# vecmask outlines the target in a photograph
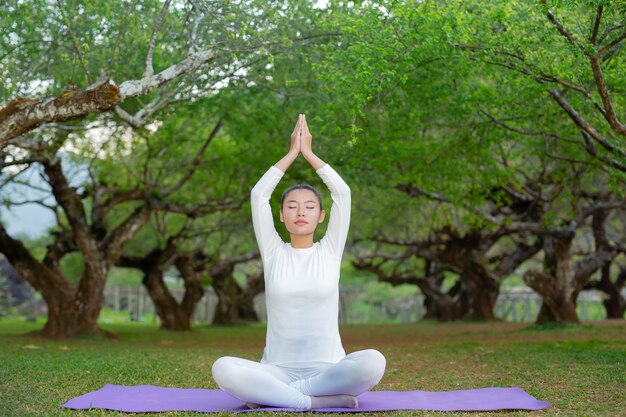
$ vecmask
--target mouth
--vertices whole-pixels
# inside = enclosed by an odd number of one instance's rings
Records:
[[[303,225],[308,224],[308,222],[301,220],[300,221],[296,221],[295,224],[298,225]]]

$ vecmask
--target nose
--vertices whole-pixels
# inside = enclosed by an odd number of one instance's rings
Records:
[[[302,206],[299,206],[297,212],[297,216],[303,216],[304,214],[304,210]]]

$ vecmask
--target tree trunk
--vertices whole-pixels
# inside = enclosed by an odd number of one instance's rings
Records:
[[[254,274],[249,274],[247,277],[247,287],[242,292],[241,297],[241,301],[239,304],[239,314],[242,320],[247,321],[260,321],[254,305],[254,298],[259,294],[263,292],[265,288],[265,284],[263,270],[261,269],[260,271]]]
[[[441,283],[444,276],[436,277],[431,276],[416,282],[424,296],[424,305],[426,309],[425,319],[435,319],[441,322],[447,322],[461,320],[465,317],[469,309],[468,297],[467,290],[463,284],[461,279],[446,293],[441,288]]]
[[[576,312],[576,298],[582,287],[575,278],[575,270],[571,256],[571,246],[574,235],[572,234],[566,237],[560,238],[550,236],[544,239],[544,271],[528,270],[524,276],[524,281],[541,296],[543,302],[536,323],[541,324],[549,322],[559,322],[579,324],[580,322]]]
[[[103,329],[98,325],[97,321],[99,314],[104,302],[104,291],[103,289],[85,293],[77,292],[74,297],[67,297],[56,292],[49,293],[49,292],[42,293],[42,296],[46,302],[48,310],[48,315],[46,323],[42,331],[42,336],[47,338],[64,339],[82,335],[104,335],[108,337],[117,338],[114,334]]]
[[[484,254],[493,244],[478,231],[474,230],[461,236],[456,233],[449,233],[450,238],[447,243],[445,250],[441,255],[442,260],[453,268],[461,277],[460,281],[466,294],[469,306],[464,319],[479,320],[495,320],[494,309],[499,291],[499,279],[489,272],[488,262]]]
[[[615,283],[612,282],[610,278],[610,263],[607,263],[602,269],[602,275],[601,280],[596,287],[601,290],[609,296],[609,298],[603,301],[607,314],[607,318],[612,319],[624,319],[624,315],[626,311],[626,299],[621,295],[621,290],[626,280],[626,268],[622,269],[617,278]]]
[[[258,282],[251,283],[247,289],[242,289],[233,277],[232,270],[222,274],[214,275],[212,285],[215,292],[218,297],[218,303],[216,307],[213,322],[215,324],[230,325],[248,321],[259,321],[254,306],[254,298],[259,292]]]
[[[216,307],[213,322],[215,324],[219,324],[226,325],[235,324],[241,321],[239,314],[239,307],[237,302],[240,298],[241,293],[241,289],[234,279],[232,274],[228,274],[218,275],[213,277],[212,286],[218,298],[218,303]]]
[[[200,268],[196,268],[193,257],[189,255],[184,255],[176,257],[176,266],[184,280],[185,292],[183,299],[180,305],[181,310],[190,323],[197,305],[204,295],[205,291],[201,283],[201,277],[199,273]]]
[[[495,305],[499,294],[499,288],[494,289],[487,286],[480,286],[474,294],[471,300],[471,311],[468,317],[474,320],[489,321],[497,320],[496,319],[494,312]]]
[[[544,293],[542,296],[542,305],[536,321],[539,325],[552,322],[557,322],[581,324],[576,311],[576,302],[570,297],[566,297],[561,294],[553,294],[548,296]]]
[[[118,339],[114,334],[100,328],[97,322],[101,310],[104,304],[104,294],[105,282],[108,269],[104,263],[93,262],[101,267],[93,269],[87,264],[74,297],[67,297],[56,292],[49,294],[42,294],[48,305],[48,319],[43,330],[43,336],[51,338],[69,338],[81,335],[103,335]]]
[[[487,321],[497,320],[494,313],[495,306],[499,292],[499,284],[497,280],[493,279],[487,274],[480,274],[472,272],[468,275],[467,280],[473,285],[470,285],[471,290],[469,296],[470,311],[468,313],[467,318],[474,320]]]
[[[14,267],[35,289],[41,293],[48,306],[48,319],[42,331],[43,337],[64,339],[69,338],[82,334],[100,334],[115,337],[112,333],[102,330],[97,323],[99,313],[104,301],[104,284],[108,269],[106,263],[100,259],[91,263],[87,263],[79,284],[78,288],[73,287],[62,275],[58,265],[47,265],[37,260],[20,241],[14,239],[7,234],[4,228],[0,224],[0,250]]]
[[[161,321],[161,328],[170,330],[185,331],[191,330],[190,315],[186,314],[168,289],[163,279],[163,272],[159,264],[154,266],[145,272],[143,283],[154,304],[156,312]]]
[[[441,322],[449,322],[464,319],[465,313],[459,304],[448,297],[440,298],[426,297],[424,301],[424,305],[426,309],[425,319],[434,319]]]
[[[118,265],[138,269],[145,274],[142,282],[155,306],[155,311],[161,322],[161,328],[170,330],[183,331],[191,331],[191,321],[197,304],[204,295],[204,290],[200,282],[200,277],[196,271],[192,256],[188,254],[178,254],[178,249],[173,240],[169,239],[165,248],[156,248],[143,257],[125,255],[120,258]],[[164,271],[173,261],[185,283],[185,294],[179,303],[171,293],[163,278]]]
[[[258,322],[259,318],[254,305],[254,296],[250,296],[246,293],[244,293],[241,298],[238,308],[238,313],[239,317],[242,321],[253,322]]]

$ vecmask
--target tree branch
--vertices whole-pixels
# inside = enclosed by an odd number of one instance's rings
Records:
[[[126,244],[149,220],[152,210],[144,204],[134,210],[132,214],[127,217],[123,222],[109,233],[105,239],[101,242],[99,246],[102,252],[107,255],[107,260],[109,264],[115,264],[121,255],[123,249]]]
[[[600,63],[597,56],[591,56],[590,59],[591,66],[594,76],[595,83],[601,98],[605,110],[604,115],[609,124],[615,132],[623,136],[626,136],[626,126],[618,120],[612,105],[608,90],[604,78]]]
[[[204,143],[198,151],[195,156],[189,168],[183,177],[175,184],[171,187],[163,191],[162,194],[164,196],[168,196],[172,194],[181,188],[193,175],[201,160],[203,154],[211,142],[215,137],[219,131],[221,127],[221,120],[218,121]]]
[[[598,40],[598,44],[601,44],[608,35],[612,32],[616,30],[618,30],[624,27],[626,25],[624,24],[618,24],[607,28],[599,38]]]
[[[105,81],[89,87],[83,91],[72,88],[66,89],[56,97],[45,99],[27,99],[21,98],[13,100],[0,110],[0,147],[4,146],[9,140],[30,131],[43,124],[54,122],[59,122],[85,116],[91,113],[98,113],[108,110],[119,101],[120,96],[119,87],[109,80]]]
[[[584,46],[575,40],[570,33],[566,30],[562,24],[549,9],[546,12],[546,14],[551,23],[555,26],[561,35],[566,38],[569,43],[574,46],[581,50],[583,53],[587,55]],[[547,8],[547,0],[542,0],[542,2]]]
[[[100,113],[110,110],[122,102],[130,98],[146,94],[161,86],[166,84],[188,72],[193,71],[215,58],[213,51],[204,50],[190,55],[180,62],[155,75],[136,80],[125,81],[118,86],[110,79],[90,86],[83,91],[74,88],[69,88],[56,97],[44,99],[28,99],[22,98],[11,101],[4,108],[0,109],[0,147],[5,146],[8,141],[40,126],[52,122],[57,122],[84,117],[92,113]]]
[[[194,218],[222,211],[241,208],[244,200],[233,202],[229,199],[217,201],[211,200],[205,203],[201,203],[192,205],[183,205],[168,201],[153,201],[151,204],[155,211],[160,211],[172,213],[186,214],[189,218]]]
[[[55,271],[61,276],[63,275],[59,262],[67,254],[77,250],[74,239],[70,232],[65,229],[58,232],[53,232],[55,239],[52,243],[47,246],[47,250],[43,260],[43,264]]]
[[[519,129],[511,126],[500,120],[496,118],[488,112],[479,107],[479,111],[490,119],[495,124],[502,127],[507,130],[524,135],[531,136],[543,136],[552,138],[557,140],[575,144],[579,144],[579,141],[562,137],[551,132],[547,132],[528,130]]]
[[[514,251],[506,255],[501,258],[497,267],[494,272],[497,277],[506,277],[513,273],[517,267],[518,267],[524,262],[532,257],[542,249],[543,245],[543,240],[539,237],[533,245],[520,244]]]
[[[59,293],[63,293],[68,300],[75,295],[75,289],[60,275],[55,273],[34,257],[21,241],[14,239],[8,235],[4,227],[0,222],[0,252],[4,254],[9,261],[32,286],[37,290],[46,295],[54,292]]]
[[[78,246],[87,259],[92,255],[96,260],[98,257],[98,250],[88,225],[85,210],[80,196],[76,193],[76,189],[70,186],[63,172],[60,159],[55,157],[54,160],[49,160],[42,162],[46,174],[56,200],[63,209],[71,227]]]
[[[626,39],[626,31],[620,35],[608,44],[603,47],[597,54],[598,57],[602,57],[604,55],[614,47],[620,43],[625,39]]]
[[[159,16],[156,23],[150,40],[145,62],[144,70],[142,78],[151,77],[154,73],[152,61],[153,54],[153,50],[156,42],[156,38],[162,24],[164,17],[168,10],[171,2],[171,0],[166,0],[162,8]]]
[[[407,194],[412,197],[423,196],[435,201],[443,202],[452,204],[449,199],[436,193],[426,191],[414,185],[410,184],[397,184],[395,188]],[[470,212],[478,216],[491,223],[499,224],[498,220],[492,216],[469,204],[465,203],[461,203],[461,206],[468,210]]]
[[[610,143],[581,116],[576,111],[562,95],[555,89],[550,89],[549,92],[552,97],[561,107],[581,130],[587,133],[592,138],[610,152],[621,157],[626,157],[626,153]]]
[[[146,94],[186,73],[197,69],[208,62],[215,59],[215,54],[210,50],[204,50],[190,55],[186,58],[177,64],[173,65],[157,74],[143,78],[139,80],[132,80],[123,82],[119,87],[120,91],[120,101],[124,101],[132,97]]]
[[[106,214],[115,206],[123,202],[141,200],[145,199],[143,190],[135,188],[127,191],[119,191],[115,192],[106,200],[100,203],[100,196],[94,196],[94,206],[92,210],[92,224],[101,224]]]
[[[26,200],[17,202],[13,201],[10,202],[10,206],[16,206],[32,204],[36,204],[53,211],[57,208],[56,207],[48,204],[43,200],[45,199],[40,199],[38,200]]]
[[[599,27],[601,23],[603,11],[603,7],[601,4],[597,9],[594,25],[590,39],[591,43],[597,46],[598,45],[597,40],[597,38]]]

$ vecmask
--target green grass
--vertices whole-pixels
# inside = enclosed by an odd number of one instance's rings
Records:
[[[551,402],[552,406],[543,411],[478,413],[393,412],[369,414],[349,414],[355,416],[607,416],[626,415],[626,322],[605,322],[585,325],[535,328],[520,324],[500,323],[458,323],[444,324],[422,322],[417,324],[377,325],[351,325],[342,327],[342,336],[347,352],[374,346],[386,355],[388,365],[385,377],[375,389],[398,390],[441,390],[464,389],[492,386],[519,386],[537,398]],[[105,340],[87,340],[55,341],[45,340],[23,333],[42,327],[42,321],[27,323],[13,319],[2,319],[0,323],[0,416],[122,416],[127,414],[102,410],[80,411],[60,409],[59,404],[109,383],[130,385],[149,384],[174,387],[216,388],[210,370],[213,361],[224,354],[259,360],[263,345],[265,328],[261,325],[234,327],[200,327],[189,333],[162,331],[147,323],[107,324],[102,326],[121,335],[121,341]],[[207,414],[178,412],[146,414],[152,416],[203,416]],[[287,416],[308,415],[301,413],[272,413],[251,412],[249,416]]]

